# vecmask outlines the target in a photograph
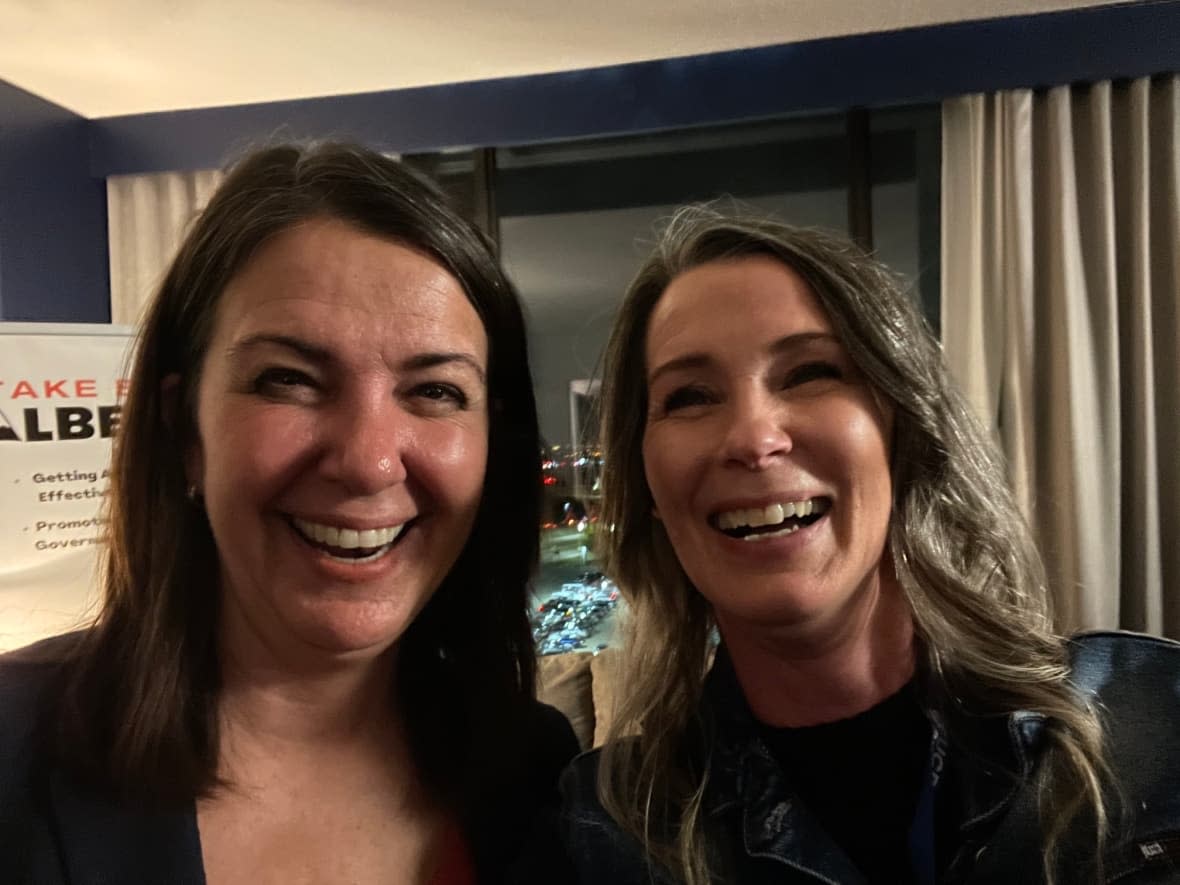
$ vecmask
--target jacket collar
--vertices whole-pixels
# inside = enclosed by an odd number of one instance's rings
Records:
[[[1045,717],[1041,714],[1025,711],[1017,711],[1004,717],[978,720],[972,723],[960,723],[950,739],[961,800],[962,816],[961,830],[965,833],[995,821],[1031,778],[1041,751]]]
[[[793,792],[785,775],[760,737],[723,645],[718,650],[713,667],[706,679],[701,707],[701,726],[711,745],[707,806],[709,816],[715,818],[740,813],[742,848],[751,857],[771,857],[826,881],[860,885],[866,880]]]
[[[176,885],[206,885],[194,806],[169,810],[152,810],[139,807],[81,786],[59,768],[50,771],[50,795],[67,881],[74,885],[107,885],[111,883],[166,882]]]
[[[863,880],[795,796],[786,778],[761,738],[723,645],[704,684],[700,721],[704,734],[711,738],[709,809],[712,815],[722,815],[738,807],[743,808],[746,849],[752,855],[772,851],[776,857],[806,861],[808,869],[840,882],[859,882]],[[949,743],[961,808],[961,830],[965,836],[996,821],[1032,775],[1042,743],[1044,715],[1019,710],[1004,717],[960,720],[951,725]],[[941,718],[928,710],[935,727],[943,727]]]

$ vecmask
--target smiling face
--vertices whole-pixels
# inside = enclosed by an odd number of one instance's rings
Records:
[[[481,498],[488,452],[487,339],[481,321],[456,280],[430,257],[337,220],[320,219],[299,224],[268,241],[229,284],[221,299],[198,390],[197,439],[186,457],[188,475],[202,495],[220,558],[223,628],[237,636],[250,634],[274,650],[380,653],[396,641],[449,572],[468,538]]]
[[[882,409],[834,332],[832,324],[808,285],[790,268],[771,257],[755,256],[706,263],[676,277],[659,299],[650,318],[645,347],[649,408],[643,442],[644,468],[656,512],[689,579],[712,606],[722,634],[808,624],[837,626],[856,602],[877,592],[890,516],[892,492],[889,464],[890,413]]]

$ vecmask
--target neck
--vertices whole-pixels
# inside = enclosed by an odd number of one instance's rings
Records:
[[[773,727],[801,727],[840,720],[862,713],[900,690],[912,677],[915,666],[913,620],[896,581],[883,575],[834,618],[765,629],[720,622],[719,626],[741,687],[756,719]]]
[[[248,738],[252,743],[261,742],[284,746],[352,745],[367,738],[386,740],[397,731],[394,689],[397,647],[393,646],[376,655],[339,655],[290,648],[253,632],[241,619],[226,617],[222,622],[219,640],[221,679],[219,714],[226,737]]]
[[[394,725],[392,649],[380,659],[355,668],[342,667],[314,674],[294,673],[254,662],[247,664],[229,655],[223,657],[220,713],[223,724],[235,732],[292,744],[312,745],[354,740],[389,731]]]

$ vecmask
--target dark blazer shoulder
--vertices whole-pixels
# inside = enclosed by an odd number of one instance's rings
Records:
[[[67,650],[72,647],[73,637],[56,637],[0,656],[0,855],[4,860],[4,882],[52,885],[64,881],[65,874],[55,842],[50,787],[52,772],[50,741],[42,729],[50,722],[55,683]]]
[[[25,776],[27,767],[43,754],[44,743],[37,731],[45,721],[53,701],[54,690],[65,662],[78,640],[78,634],[66,634],[48,639],[23,648],[0,655],[0,799],[10,794],[14,778]]]
[[[556,832],[559,775],[578,750],[577,740],[566,718],[554,708],[531,700],[524,709],[510,757],[499,760],[503,767],[497,774],[505,786],[477,809],[469,833],[475,855],[480,881],[495,885],[546,885],[570,880],[569,863]]]
[[[171,885],[204,885],[199,839],[192,803],[169,809],[139,807],[108,791],[79,782],[51,755],[49,735],[41,729],[52,725],[59,682],[82,634],[66,634],[0,657],[0,856],[3,860],[3,882],[15,885],[103,885],[107,883],[167,882]]]
[[[579,745],[573,729],[565,715],[553,707],[535,700],[529,707],[526,730],[526,742],[532,767],[542,769],[551,788],[555,788],[561,772],[579,752]]]

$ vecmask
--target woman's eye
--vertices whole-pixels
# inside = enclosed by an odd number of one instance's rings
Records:
[[[264,370],[257,375],[252,384],[253,391],[265,395],[282,395],[305,388],[314,387],[314,381],[305,373],[294,369],[279,367],[273,367]]]
[[[697,387],[683,387],[670,392],[663,400],[663,411],[668,412],[699,405],[704,405],[713,401],[708,391]]]
[[[839,366],[833,363],[825,362],[814,362],[799,366],[789,373],[785,386],[795,386],[819,379],[833,379],[838,380],[843,377],[843,372]]]
[[[442,404],[449,403],[459,408],[465,408],[468,404],[468,398],[462,389],[452,384],[440,382],[430,382],[418,386],[414,392],[416,396],[429,401]]]

